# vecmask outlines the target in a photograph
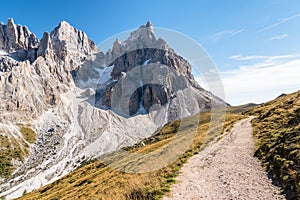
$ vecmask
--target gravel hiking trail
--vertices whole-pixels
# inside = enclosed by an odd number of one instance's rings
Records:
[[[246,200],[253,199],[254,200],[261,199],[269,200],[284,199],[286,198],[280,194],[280,189],[272,184],[272,182],[268,177],[259,160],[253,156],[254,152],[254,144],[252,132],[251,119],[253,118],[247,118],[236,123],[231,132],[196,155],[189,159],[189,161],[184,165],[176,179],[176,183],[171,188],[171,192],[162,199],[167,200],[196,200],[200,199],[211,200],[219,200],[242,199]]]

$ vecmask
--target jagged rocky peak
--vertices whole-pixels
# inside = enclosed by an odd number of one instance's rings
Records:
[[[69,77],[69,73],[79,68],[80,65],[93,56],[93,54],[99,52],[94,42],[88,38],[88,36],[82,31],[78,30],[65,21],[60,22],[58,26],[50,33],[45,32],[40,41],[37,38],[26,26],[16,25],[12,19],[8,19],[7,25],[0,23],[0,56],[3,61],[0,65],[0,71],[3,72],[11,71],[12,67],[16,65],[15,62],[21,62],[29,60],[32,65],[36,61],[38,57],[42,57],[47,60],[48,64],[52,62],[60,63],[56,67],[52,67],[51,71],[56,71],[61,80],[65,78],[59,74],[66,72]]]
[[[51,33],[51,40],[53,48],[56,53],[63,58],[69,53],[66,52],[73,53],[80,53],[84,55],[88,55],[92,53],[97,52],[98,50],[94,42],[88,38],[88,36],[82,31],[78,30],[65,21],[62,21]]]
[[[52,45],[50,35],[48,32],[44,32],[42,39],[40,40],[40,44],[38,49],[37,52],[37,57],[41,56],[45,57],[51,55],[52,51]]]
[[[36,36],[32,33],[29,30],[26,26],[16,25],[15,24],[12,18],[8,19],[7,25],[1,24],[0,25],[0,49],[5,50],[9,52],[13,52],[17,50],[23,49],[24,50],[28,50],[32,48],[37,48],[39,44],[39,42]]]
[[[18,60],[28,60],[32,61],[36,58],[35,53],[35,52],[39,45],[39,41],[35,35],[35,34],[31,33],[27,27],[19,25],[15,25],[13,19],[8,19],[7,25],[1,24],[0,25],[0,50],[1,50],[7,53],[11,53],[11,56],[17,59]]]
[[[122,47],[120,46],[121,44],[121,42],[117,37],[115,41],[113,44],[112,50],[111,53],[113,58],[115,58],[119,56],[122,52]]]
[[[138,48],[147,46],[150,47],[159,47],[160,44],[157,43],[157,40],[155,35],[153,26],[151,22],[147,22],[146,24],[141,26],[136,30],[131,33],[129,38],[125,41],[124,40],[124,45],[128,44],[129,43],[134,43],[136,44]]]
[[[156,37],[153,25],[149,20],[146,24],[141,26],[136,30],[130,33],[130,36],[126,40],[122,42],[118,39],[115,40],[111,53],[112,55],[108,64],[109,65],[115,65],[111,73],[112,77],[117,78],[121,76],[121,72],[125,72],[131,69],[132,67],[145,64],[154,63],[160,63],[169,66],[182,74],[194,82],[195,82],[193,77],[191,73],[191,67],[189,63],[183,58],[175,53],[173,49],[169,47],[167,43],[164,39]]]
[[[126,117],[141,114],[149,113],[153,110],[159,110],[163,107],[168,107],[168,120],[177,119],[180,115],[181,111],[176,110],[178,106],[176,101],[183,102],[188,105],[194,104],[194,110],[182,111],[190,114],[205,110],[210,108],[213,102],[223,103],[203,89],[195,80],[192,74],[192,70],[191,66],[187,60],[175,53],[173,49],[169,47],[164,39],[156,37],[152,22],[148,22],[144,25],[140,26],[137,30],[133,31],[125,41],[121,42],[117,39],[113,44],[111,60],[107,69],[104,73],[109,75],[104,82],[100,81],[97,87],[95,103],[97,107],[114,110],[118,113]],[[116,101],[115,97],[126,99],[126,101],[117,102],[120,106],[115,107]],[[177,100],[172,100],[177,96]],[[190,100],[185,100],[187,96]],[[181,96],[183,91],[185,95]],[[129,104],[126,102],[128,99]]]
[[[117,37],[114,43],[113,42],[112,50],[107,52],[106,61],[107,65],[110,65],[113,61],[121,56],[126,52],[135,51],[138,49],[147,49],[145,48],[151,49],[149,48],[156,49],[160,49],[164,50],[173,51],[162,38],[156,38],[155,33],[154,27],[150,21],[149,20],[146,24],[142,25],[137,29],[135,31],[131,32],[129,37],[125,40],[121,42]]]
[[[149,21],[146,23],[146,27],[153,27],[153,26],[151,21]]]
[[[84,61],[91,53],[99,52],[94,42],[88,38],[88,36],[82,31],[80,31],[73,27],[67,22],[63,21],[50,33],[45,32],[40,42],[35,35],[36,34],[31,33],[27,27],[19,25],[15,25],[13,19],[8,19],[7,25],[0,24],[0,49],[4,55],[4,53],[9,54],[11,58],[13,58],[18,61],[28,60],[32,63],[40,56],[50,58],[55,58],[56,61],[71,62],[75,62],[76,63]]]
[[[45,32],[39,42],[34,34],[29,31],[27,27],[19,25],[15,25],[12,19],[8,19],[7,25],[0,24],[0,73],[0,90],[0,96],[1,100],[0,107],[1,112],[9,111],[12,117],[24,116],[29,119],[33,117],[37,117],[43,113],[46,109],[54,107],[60,102],[60,93],[68,91],[74,85],[73,81],[72,72],[83,64],[93,53],[98,51],[96,45],[88,37],[85,33],[76,29],[66,22],[61,22],[51,33]],[[0,119],[4,116],[0,114]],[[11,112],[17,112],[17,115]]]
[[[118,46],[122,43],[121,42],[117,37],[115,41],[113,44],[113,46]]]

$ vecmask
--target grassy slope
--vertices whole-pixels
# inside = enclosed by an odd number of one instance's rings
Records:
[[[0,177],[9,177],[12,172],[14,169],[14,167],[12,161],[13,158],[17,160],[23,160],[23,154],[21,149],[18,143],[14,138],[10,138],[10,140],[7,136],[3,135],[0,135],[0,151],[1,149],[0,156]]]
[[[257,116],[252,122],[254,129],[254,134],[256,138],[256,150],[255,155],[262,160],[268,171],[283,188],[289,199],[300,199],[300,123],[300,92],[282,96],[274,100],[257,107],[248,113]]]
[[[27,125],[21,124],[19,124],[20,132],[21,132],[23,136],[26,141],[32,144],[33,143],[36,141],[36,134],[28,124]]]
[[[13,137],[9,137],[0,130],[0,177],[2,177],[6,178],[10,176],[13,171],[14,171],[15,167],[13,164],[13,160],[19,161],[23,161],[25,156],[29,154],[28,153],[29,146],[26,142],[18,140],[17,139]],[[25,125],[19,124],[20,131],[22,134],[25,140],[29,143],[34,143],[36,135],[34,131],[30,128],[30,125]]]
[[[49,200],[54,199],[128,199],[136,200],[151,199],[160,199],[164,194],[170,190],[170,186],[175,182],[175,178],[183,164],[187,162],[188,158],[199,152],[213,139],[221,134],[220,127],[214,127],[212,131],[208,133],[208,128],[210,124],[210,113],[202,113],[199,119],[199,115],[190,117],[186,120],[186,127],[182,128],[185,132],[191,130],[196,127],[188,126],[189,122],[200,119],[196,128],[197,132],[192,143],[185,153],[169,165],[153,172],[143,173],[126,173],[114,170],[106,166],[99,161],[91,161],[85,164],[81,167],[53,183],[45,186],[31,193],[27,194],[18,199],[45,199]],[[133,152],[151,152],[161,148],[168,144],[178,130],[179,119],[166,125],[158,132],[153,136],[132,147],[124,147],[125,150]],[[236,110],[239,109],[240,111],[247,110],[251,105],[245,107],[229,108],[226,117],[225,127],[231,128],[234,122],[244,117],[239,115]]]

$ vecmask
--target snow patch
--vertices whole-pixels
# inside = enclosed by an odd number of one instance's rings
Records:
[[[4,56],[8,55],[8,53],[2,50],[0,50],[0,56]]]
[[[111,78],[111,73],[114,67],[114,65],[110,65],[112,66],[108,66],[104,71],[100,77],[98,81],[99,84],[103,84],[110,80]]]
[[[107,67],[104,71],[100,77],[99,81],[98,82],[99,84],[103,84],[106,83],[110,78],[111,80],[111,75],[110,75],[113,69],[114,69],[114,65],[110,65],[112,66]]]
[[[111,79],[111,75],[110,75],[114,67],[114,65],[110,66],[105,68],[106,69],[94,68],[94,70],[98,73],[98,77],[96,78],[89,78],[89,79],[85,81],[81,80],[78,81],[78,84],[80,88],[86,88],[84,89],[91,88],[95,89],[96,88],[98,84],[104,84],[109,80]]]
[[[151,57],[150,59],[147,60],[142,64],[146,65],[151,61]]]
[[[147,112],[143,105],[144,94],[143,85],[143,81],[140,81],[140,87],[142,91],[142,94],[140,100],[139,106],[139,110],[138,110],[137,114],[147,114]]]
[[[97,88],[96,89],[98,90],[105,89],[106,85],[108,85],[110,83],[118,81],[119,80],[111,80],[112,78],[111,73],[114,67],[114,65],[110,65],[112,66],[107,67],[102,74],[98,80],[97,84]]]

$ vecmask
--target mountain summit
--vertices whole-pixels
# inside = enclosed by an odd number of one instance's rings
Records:
[[[112,58],[107,69],[110,73],[110,77],[106,80],[99,83],[96,89],[96,107],[113,110],[125,117],[132,116],[141,113],[148,113],[152,110],[163,110],[167,113],[166,120],[171,121],[180,117],[187,116],[209,109],[212,103],[221,103],[222,101],[208,92],[201,88],[192,75],[192,67],[184,58],[176,54],[174,50],[161,38],[156,38],[151,22],[141,26],[130,34],[129,38],[122,42],[117,39],[114,43],[111,53]],[[180,102],[184,102],[190,105],[182,109],[178,106]],[[129,101],[129,105],[124,102],[124,98]],[[126,81],[129,75],[131,81]],[[119,98],[113,99],[114,95]],[[163,109],[168,107],[168,111]]]

